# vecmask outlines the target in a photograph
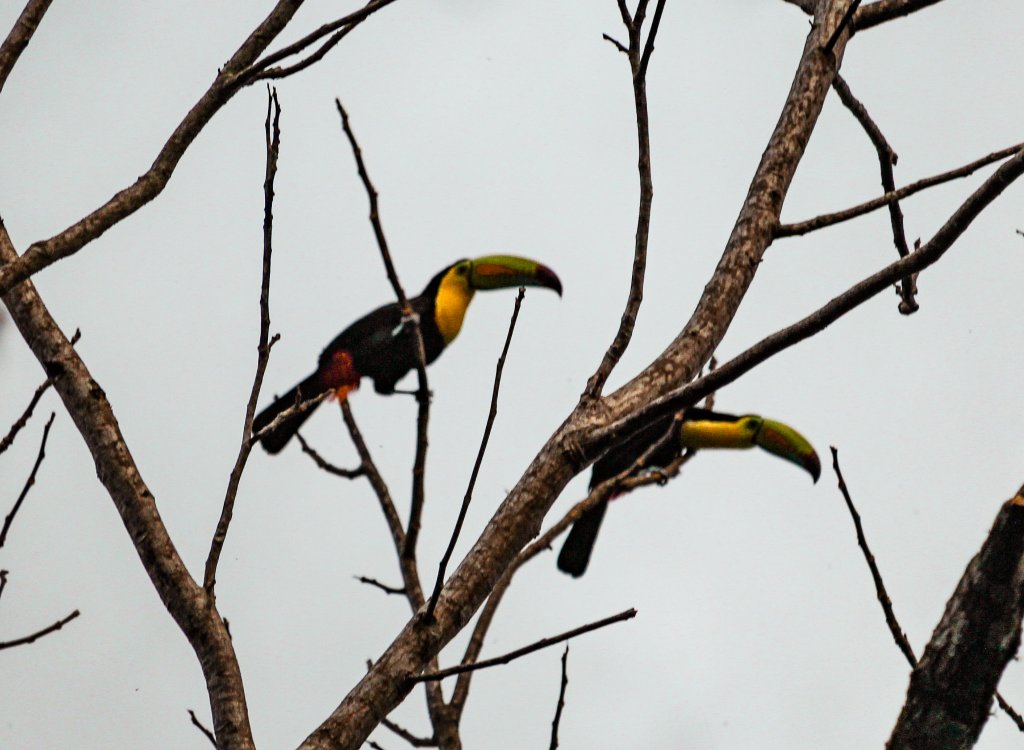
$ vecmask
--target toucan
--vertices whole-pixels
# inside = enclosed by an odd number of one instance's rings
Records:
[[[796,430],[780,422],[753,415],[736,416],[698,408],[691,408],[684,411],[675,436],[665,439],[675,423],[674,414],[661,418],[605,453],[593,466],[589,485],[590,489],[626,470],[649,449],[661,442],[648,458],[642,470],[666,467],[687,448],[726,448],[743,449],[758,446],[803,468],[817,481],[821,472],[820,460],[811,444]],[[575,577],[582,576],[587,567],[608,502],[607,498],[585,512],[575,523],[566,538],[557,560],[558,569]]]
[[[288,408],[330,391],[340,400],[357,387],[362,377],[370,377],[378,394],[393,394],[398,381],[417,364],[417,343],[412,322],[404,319],[400,303],[394,302],[378,308],[349,325],[322,351],[315,371],[256,415],[253,422],[253,433],[258,433]],[[476,291],[525,286],[547,287],[562,295],[562,285],[556,274],[543,264],[517,256],[494,255],[456,261],[436,274],[420,295],[409,300],[413,313],[418,317],[427,365],[432,363],[459,333],[467,309]],[[311,409],[293,415],[259,438],[263,448],[272,455],[280,452],[312,413]]]

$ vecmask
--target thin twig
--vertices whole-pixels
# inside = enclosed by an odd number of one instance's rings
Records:
[[[883,610],[886,622],[896,644],[912,667],[916,666],[917,660],[912,648],[894,613],[892,603],[889,597],[874,557],[868,545],[863,529],[860,516],[855,507],[840,469],[837,448],[830,446],[833,462],[833,469],[836,475],[839,489],[842,494],[854,524],[858,543],[872,576],[878,600]]]
[[[421,682],[442,680],[447,677],[463,673],[506,664],[516,659],[542,649],[612,624],[630,619],[636,616],[637,612],[633,607],[618,614],[573,629],[557,635],[541,639],[531,644],[498,657],[479,661],[473,664],[462,664],[438,671],[420,674],[409,678],[412,682]]]
[[[655,40],[658,32],[666,0],[658,0],[657,4],[640,62],[639,71],[641,78],[646,79],[646,75],[650,59],[653,53]]]
[[[437,747],[438,743],[436,739],[432,738],[422,738],[405,729],[396,723],[384,717],[381,721],[382,725],[414,747]]]
[[[390,4],[396,0],[372,0],[362,8],[335,21],[323,25],[304,37],[274,53],[269,54],[264,58],[254,63],[245,71],[241,75],[248,84],[264,76],[272,66],[288,57],[299,53],[326,36],[340,30],[349,30],[378,10]]]
[[[603,33],[602,38],[607,41],[614,45],[618,51],[624,54],[628,55],[629,51],[627,47],[607,33]]]
[[[409,521],[401,556],[408,560],[414,559],[424,500],[424,484],[426,456],[428,445],[427,434],[430,404],[430,394],[426,371],[426,358],[420,322],[412,308],[397,275],[388,246],[379,214],[378,194],[368,174],[359,144],[351,127],[349,117],[340,100],[336,98],[336,105],[357,166],[357,170],[370,204],[369,217],[388,278],[403,312],[403,325],[411,325],[416,345],[416,368],[418,383],[417,443],[413,471],[413,487]]]
[[[212,595],[215,587],[217,567],[233,514],[233,510],[241,477],[254,444],[252,437],[252,426],[261,387],[272,347],[280,336],[269,337],[270,323],[269,298],[272,250],[274,187],[280,144],[280,120],[281,110],[276,91],[268,88],[268,103],[265,123],[266,161],[264,188],[264,210],[262,275],[259,305],[260,311],[260,330],[256,371],[245,413],[241,442],[237,458],[230,475],[220,518],[211,545],[204,572],[204,589]]]
[[[496,365],[489,410],[484,430],[467,488],[450,541],[439,565],[434,588],[425,617],[429,620],[432,619],[447,568],[453,553],[466,517],[492,429],[497,413],[497,403],[502,373],[525,293],[525,288],[520,287],[516,298],[505,341]]]
[[[41,638],[62,628],[80,615],[80,611],[76,609],[67,616],[45,628],[42,629],[30,635],[9,641],[4,641],[0,642],[0,650],[11,648],[32,643]]]
[[[258,443],[264,436],[274,432],[280,425],[288,421],[295,416],[309,411],[315,408],[323,402],[331,398],[334,392],[329,390],[321,393],[316,396],[306,400],[297,402],[280,413],[260,430],[249,434],[248,441],[252,446]],[[275,342],[280,336],[276,335],[273,340]]]
[[[627,55],[631,69],[638,147],[638,168],[640,187],[640,196],[634,245],[634,255],[627,301],[617,331],[596,370],[589,380],[584,393],[585,398],[595,399],[599,397],[608,378],[629,345],[642,301],[649,239],[653,192],[650,149],[650,133],[646,87],[646,72],[658,30],[665,2],[659,0],[646,44],[641,47],[642,27],[647,2],[639,2],[634,18],[630,18],[624,3],[620,3],[620,13],[629,35],[629,47],[625,48],[609,36],[604,36]]]
[[[349,479],[354,479],[363,476],[366,472],[365,468],[361,465],[353,469],[346,469],[337,466],[323,458],[315,449],[311,447],[298,431],[296,436],[304,453],[310,456],[317,466],[322,470],[333,475]]]
[[[191,723],[201,731],[211,743],[214,748],[219,748],[213,733],[199,721],[195,713],[192,709],[188,709],[188,713],[191,718]]]
[[[354,576],[355,579],[362,583],[372,586],[381,590],[390,595],[404,595],[407,590],[403,587],[392,587],[382,583],[376,579],[364,576]]]
[[[560,687],[556,710],[552,724],[551,740],[549,746],[549,750],[557,750],[558,746],[558,731],[562,714],[564,708],[566,691],[568,683],[567,670],[567,659],[569,651],[569,647],[567,643],[561,659],[561,674]]]
[[[4,546],[10,528],[17,513],[31,488],[35,484],[37,473],[45,456],[45,450],[51,427],[55,418],[55,412],[51,412],[50,417],[45,426],[36,459],[29,475],[19,495],[10,512],[5,519],[0,534],[0,549]]]
[[[911,667],[916,668],[919,662],[910,643],[895,615],[892,603],[885,586],[873,554],[868,545],[859,514],[850,495],[839,465],[837,448],[830,446],[833,460],[833,469],[836,475],[838,486],[855,526],[858,545],[870,570],[876,591],[877,598],[882,608],[887,625],[896,644]],[[1024,720],[996,690],[995,696],[1001,708],[1014,722],[1020,731],[1024,733]]]
[[[1019,143],[989,154],[968,164],[937,175],[922,179],[873,199],[844,210],[818,216],[811,219],[789,224],[780,224],[772,236],[779,238],[801,235],[856,218],[886,206],[929,188],[971,175],[979,169],[1012,156],[1024,149],[1024,143]]]
[[[8,433],[0,441],[0,454],[7,450],[13,442],[18,433],[27,423],[33,413],[34,409],[45,392],[52,384],[52,380],[48,378],[37,387],[30,401],[28,406],[21,416],[13,423]]]
[[[895,191],[895,182],[893,168],[899,158],[862,103],[853,94],[845,80],[838,73],[833,82],[833,86],[841,101],[859,122],[874,146],[877,153],[883,190],[888,194]],[[898,201],[894,200],[888,204],[894,244],[900,257],[905,257],[910,254],[904,226],[904,216]],[[919,307],[915,297],[917,280],[913,277],[904,277],[899,284],[899,293],[902,300],[898,308],[901,313],[907,315],[917,311]]]

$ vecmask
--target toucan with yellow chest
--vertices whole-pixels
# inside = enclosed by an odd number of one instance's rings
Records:
[[[608,451],[594,463],[589,485],[590,489],[628,469],[651,448],[661,442],[652,452],[641,471],[666,467],[686,449],[726,448],[743,449],[756,446],[802,467],[817,481],[821,470],[820,461],[812,445],[796,430],[780,422],[753,415],[734,416],[699,408],[691,408],[684,411],[677,435],[665,439],[675,420],[673,414],[658,420]],[[559,569],[575,577],[582,576],[588,564],[609,501],[604,500],[587,511],[574,524],[564,542],[557,561]]]
[[[253,432],[258,433],[288,408],[330,391],[340,400],[357,387],[362,377],[370,378],[378,394],[393,394],[398,381],[417,365],[417,348],[413,323],[404,320],[401,306],[395,302],[378,308],[348,326],[321,353],[317,369],[310,375],[259,413],[253,421]],[[427,365],[432,363],[459,333],[467,309],[476,291],[539,285],[562,293],[561,281],[551,269],[530,259],[504,254],[456,261],[435,275],[420,295],[409,300],[413,313],[418,317]],[[290,417],[259,439],[262,445],[271,455],[281,451],[311,414],[311,409]]]

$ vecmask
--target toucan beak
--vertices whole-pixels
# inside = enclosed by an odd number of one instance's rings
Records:
[[[552,289],[560,296],[562,295],[562,285],[557,275],[548,267],[535,261],[517,256],[493,255],[473,259],[469,282],[472,289],[483,290],[524,286],[537,286]]]
[[[821,470],[820,459],[809,441],[793,428],[783,423],[765,418],[755,438],[755,442],[758,446],[771,453],[804,468],[812,477],[815,483],[819,480]]]

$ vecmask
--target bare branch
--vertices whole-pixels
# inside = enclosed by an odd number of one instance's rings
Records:
[[[646,89],[646,73],[664,7],[664,0],[659,0],[646,45],[641,49],[642,22],[646,7],[646,1],[639,4],[634,18],[630,19],[623,3],[619,6],[629,37],[628,50],[606,34],[606,38],[627,54],[632,72],[632,81],[638,145],[638,167],[640,186],[640,198],[634,244],[634,255],[627,301],[616,333],[597,369],[586,384],[585,396],[591,400],[599,397],[608,378],[628,347],[643,298],[643,293],[653,197],[653,184],[651,170],[649,118]]]
[[[6,81],[22,53],[29,43],[43,17],[51,4],[52,0],[29,0],[13,27],[4,41],[0,46],[0,93],[2,91]]]
[[[930,747],[972,747],[988,717],[995,689],[1006,665],[1020,646],[1022,606],[1024,601],[1024,494],[1023,486],[1016,496],[1003,505],[983,546],[967,567],[919,663],[912,674],[905,704],[886,747],[890,750]]]
[[[960,178],[970,175],[981,168],[1015,155],[1024,147],[1024,143],[1020,143],[989,154],[968,164],[940,174],[920,180],[871,200],[845,210],[823,215],[807,220],[791,224],[780,224],[773,235],[778,238],[801,235],[864,215],[926,189]]]
[[[51,428],[56,414],[52,411],[50,417],[45,426],[37,456],[28,478],[10,512],[7,516],[0,531],[0,549],[4,546],[10,528],[14,518],[31,488],[35,484],[37,473],[45,456],[45,449]]]
[[[662,16],[665,5],[665,0],[658,0],[651,26],[649,30],[648,35],[640,61],[638,72],[641,78],[645,80],[650,59],[653,53],[655,40],[659,29]]]
[[[860,31],[895,19],[936,4],[942,0],[879,0],[859,9],[853,19],[853,31]],[[800,8],[809,15],[813,15],[815,11],[817,0],[784,0]]]
[[[867,111],[865,106],[856,98],[843,78],[838,73],[832,85],[843,103],[854,115],[876,148],[879,162],[883,190],[888,194],[895,191],[895,182],[893,168],[899,158]],[[906,257],[910,252],[906,237],[904,225],[904,217],[898,201],[894,200],[888,204],[894,243],[900,257]],[[908,316],[918,309],[918,304],[915,299],[915,277],[905,277],[900,281],[899,290],[902,301],[899,306],[899,311]]]
[[[33,414],[34,409],[45,392],[53,384],[49,378],[41,384],[36,389],[26,409],[22,414],[12,425],[8,433],[0,441],[0,454],[7,450],[12,444],[17,435],[24,427]]]
[[[552,722],[552,727],[551,740],[549,746],[549,750],[557,750],[558,744],[558,731],[561,718],[565,703],[565,696],[568,683],[567,670],[567,659],[569,651],[569,647],[567,643],[561,659],[561,677],[559,694],[554,718]]]
[[[270,54],[261,60],[252,64],[250,68],[241,74],[247,84],[263,78],[271,78],[284,77],[278,74],[288,69],[283,68],[273,69],[271,67],[286,58],[301,52],[324,37],[336,32],[335,36],[343,36],[358,24],[378,10],[390,4],[396,0],[372,0],[361,9],[320,27],[306,36],[276,52]],[[325,54],[333,45],[329,39],[314,55],[320,54],[320,49]],[[292,69],[303,63],[296,63]]]
[[[602,36],[603,39],[609,42],[616,47],[616,49],[624,54],[629,54],[628,48],[626,47],[617,40],[606,33],[603,33]]]
[[[421,738],[385,717],[381,722],[385,727],[404,740],[413,747],[437,747],[438,743],[436,739],[432,738]]]
[[[854,29],[859,31],[902,17],[936,4],[942,0],[879,0],[860,9],[854,19]]]
[[[191,718],[191,723],[204,734],[214,748],[218,748],[219,747],[212,732],[201,723],[192,709],[188,709],[188,713]]]
[[[409,521],[401,556],[408,560],[414,559],[424,499],[424,487],[425,465],[428,443],[427,434],[430,404],[430,394],[426,371],[426,358],[420,322],[409,303],[398,277],[388,247],[379,215],[378,194],[369,177],[362,155],[361,149],[351,128],[348,115],[340,100],[336,99],[336,105],[342,121],[342,127],[349,141],[370,205],[369,217],[388,277],[403,312],[403,324],[412,325],[417,349],[416,369],[418,382],[417,444],[413,470],[413,490]]]
[[[479,661],[473,664],[464,664],[441,670],[413,676],[409,678],[412,682],[420,682],[441,680],[447,677],[463,673],[506,664],[518,658],[600,628],[635,617],[637,613],[636,609],[631,608],[618,614],[584,625],[554,636],[541,639],[534,643],[498,657]]]
[[[100,207],[60,233],[46,240],[33,243],[21,257],[0,258],[0,296],[25,279],[57,261],[73,254],[123,219],[140,209],[162,192],[185,152],[205,126],[243,85],[237,76],[248,67],[285,27],[302,4],[304,0],[279,0],[269,15],[250,35],[221,70],[212,84],[181,122],[161,149],[151,167],[132,185],[120,191]]]
[[[355,579],[362,583],[372,586],[381,590],[390,595],[404,595],[407,590],[403,587],[392,587],[384,584],[377,580],[376,579],[364,576],[354,576]]]
[[[435,585],[426,614],[427,620],[432,619],[446,571],[462,528],[471,500],[482,462],[497,413],[497,403],[503,369],[525,293],[525,288],[520,287],[516,298],[505,341],[496,366],[488,415],[478,451],[453,533],[439,565]]]
[[[211,545],[205,568],[204,588],[213,597],[217,567],[232,517],[234,505],[242,474],[254,444],[252,437],[252,425],[261,388],[272,347],[279,337],[270,338],[269,294],[272,252],[274,184],[277,170],[280,142],[280,120],[281,110],[276,91],[268,89],[268,100],[265,127],[266,149],[266,163],[264,187],[264,213],[262,275],[259,305],[260,311],[260,331],[257,352],[257,367],[245,413],[241,442],[236,461],[230,475],[220,518]]]
[[[878,600],[882,608],[887,625],[898,647],[912,667],[916,666],[917,661],[912,648],[894,613],[893,607],[874,557],[868,545],[863,529],[860,516],[855,507],[840,469],[838,459],[838,451],[834,446],[830,446],[833,460],[833,469],[836,475],[839,488],[855,526],[858,545],[870,570],[875,587]]]
[[[67,624],[79,616],[80,612],[76,609],[67,616],[45,628],[42,629],[30,635],[13,640],[0,642],[0,650],[11,648],[32,643],[43,637],[61,629]]]
[[[325,459],[313,448],[307,443],[300,433],[295,434],[300,443],[303,452],[310,456],[318,468],[333,475],[348,479],[354,479],[362,476],[366,474],[365,468],[361,465],[354,469],[346,469],[336,466]]]

